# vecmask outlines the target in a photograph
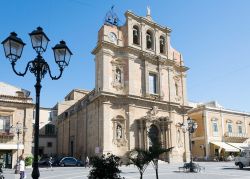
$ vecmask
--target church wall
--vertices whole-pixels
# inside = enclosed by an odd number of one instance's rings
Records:
[[[104,116],[104,131],[103,136],[106,136],[102,139],[104,140],[103,147],[104,145],[103,152],[106,153],[110,152],[116,155],[123,156],[125,155],[127,151],[136,148],[147,148],[149,144],[149,140],[146,133],[138,128],[137,120],[143,119],[147,114],[148,112],[152,110],[152,106],[148,105],[149,106],[134,104],[121,104],[121,102],[116,102],[112,103],[112,99],[111,102],[106,102],[103,104]],[[176,113],[172,113],[170,118],[173,122],[170,124],[169,128],[170,130],[165,132],[160,135],[162,141],[167,147],[174,147],[170,155],[170,162],[182,162],[184,156],[186,160],[189,156],[189,151],[185,151],[189,149],[189,143],[184,141],[184,140],[188,141],[188,135],[181,130],[180,131],[180,139],[178,138],[176,133],[177,129],[176,123],[182,123],[183,116]],[[126,141],[123,146],[120,142],[115,142],[116,129],[114,126],[114,119],[118,116],[122,116],[125,120],[125,124],[128,125],[125,130]],[[167,110],[159,109],[157,116],[169,117],[169,113]]]
[[[142,72],[143,72],[142,69],[141,65],[142,61],[139,59],[134,58],[130,57],[128,60],[128,66],[125,68],[128,68],[128,81],[129,87],[128,94],[132,95],[141,96],[142,90]]]

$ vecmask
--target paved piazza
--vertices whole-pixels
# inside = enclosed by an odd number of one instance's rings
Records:
[[[183,164],[171,164],[163,163],[159,164],[159,178],[162,179],[174,178],[175,179],[212,179],[250,179],[250,168],[244,168],[243,170],[239,170],[234,164],[233,162],[199,162],[200,165],[205,167],[205,170],[200,173],[187,173],[179,172],[178,167]],[[40,171],[41,175],[40,179],[87,179],[88,174],[90,169],[82,167],[57,167],[52,169],[45,168],[41,168]],[[125,166],[121,167],[122,172],[121,176],[125,177],[127,179],[139,179],[139,175],[138,170],[132,165],[127,167]],[[155,179],[155,173],[151,165],[146,169],[143,179]],[[6,179],[19,179],[19,176],[13,174],[14,170],[3,171]],[[31,176],[31,169],[27,169],[27,179],[31,179],[30,174]]]

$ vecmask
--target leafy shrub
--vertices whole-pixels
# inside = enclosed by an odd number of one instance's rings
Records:
[[[29,156],[25,158],[25,166],[31,166],[33,161],[33,156]]]
[[[121,179],[121,176],[118,174],[121,172],[118,168],[118,167],[120,163],[120,158],[112,154],[108,153],[105,157],[105,155],[100,156],[102,157],[97,156],[91,157],[90,160],[93,167],[90,171],[90,173],[88,177],[90,179]]]

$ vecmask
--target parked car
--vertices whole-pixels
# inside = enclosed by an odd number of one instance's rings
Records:
[[[84,162],[76,159],[77,158],[71,157],[64,157],[60,160],[59,165],[60,166],[62,167],[67,166],[84,166]]]
[[[47,157],[42,157],[38,162],[39,166],[49,166],[50,165],[49,160],[50,162],[50,157],[49,157],[45,156]],[[63,157],[64,156],[55,156],[57,157],[52,157],[51,162],[52,162],[52,166],[59,166],[59,163]]]
[[[243,169],[243,167],[247,167],[250,166],[250,148],[248,148],[244,149],[242,152],[241,150],[240,156],[236,157],[235,160],[235,164],[237,167],[238,165],[240,169]]]
[[[59,164],[63,157],[64,159],[64,156],[63,156],[56,156],[54,159],[54,161],[52,165],[55,166],[59,166]]]
[[[46,158],[41,158],[38,162],[39,166],[48,166],[49,164],[49,157],[44,157]],[[52,160],[52,164],[54,162],[53,158]]]

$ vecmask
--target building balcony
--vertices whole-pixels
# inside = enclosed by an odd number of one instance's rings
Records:
[[[248,140],[248,135],[245,133],[233,133],[227,132],[224,134],[224,138],[226,142],[244,142],[247,138]]]
[[[0,130],[0,136],[3,137],[5,136],[10,137],[14,137],[15,134],[13,133],[8,132],[10,131],[6,131]]]
[[[223,135],[226,137],[231,137],[244,138],[248,138],[246,133],[235,133],[227,132]]]

